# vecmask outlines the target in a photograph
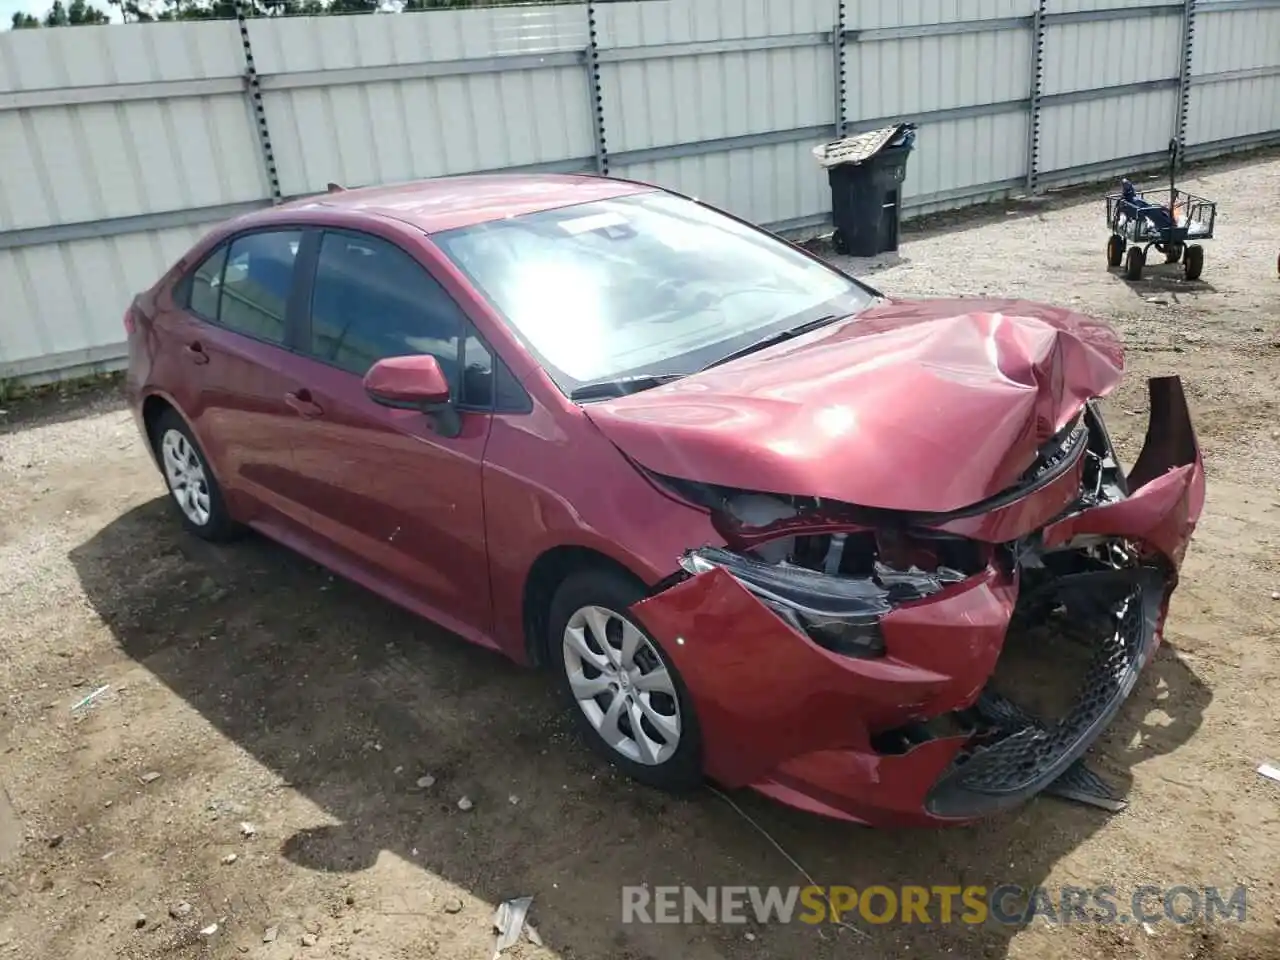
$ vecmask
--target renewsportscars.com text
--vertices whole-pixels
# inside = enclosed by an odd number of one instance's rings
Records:
[[[731,886],[700,888],[676,886],[630,886],[621,888],[623,923],[669,924],[692,923],[799,923],[858,922],[873,924],[997,924],[1024,925],[1037,917],[1054,924],[1192,923],[1199,921],[1245,921],[1248,897],[1244,887],[1139,886],[1125,891],[1106,885],[1095,887],[1028,888],[1008,884],[996,886],[872,886],[860,889],[848,886],[769,887]]]

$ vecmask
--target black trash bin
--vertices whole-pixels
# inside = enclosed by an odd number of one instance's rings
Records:
[[[902,192],[910,152],[914,148],[914,124],[900,124],[828,144],[814,151],[820,162],[827,166],[832,199],[833,234],[832,242],[836,253],[864,257],[898,250]]]

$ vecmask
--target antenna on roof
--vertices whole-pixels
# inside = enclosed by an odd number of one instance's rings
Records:
[[[327,185],[327,193],[343,192],[347,189],[339,184],[330,181]]]

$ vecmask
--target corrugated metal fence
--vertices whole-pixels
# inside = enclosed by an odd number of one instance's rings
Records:
[[[330,180],[355,185],[497,169],[592,171],[659,182],[781,231],[817,228],[829,218],[829,194],[811,148],[840,134],[910,119],[921,125],[905,193],[908,210],[918,213],[1105,177],[1160,163],[1171,137],[1180,136],[1193,159],[1280,139],[1280,0],[598,0],[588,3],[413,13],[142,24],[15,31],[0,36],[0,379],[42,380],[118,364],[123,354],[121,315],[132,293],[148,284],[213,222],[278,200],[322,190]]]

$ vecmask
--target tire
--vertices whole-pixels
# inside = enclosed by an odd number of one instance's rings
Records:
[[[1195,281],[1199,279],[1203,271],[1204,261],[1204,248],[1196,243],[1186,248],[1184,259],[1184,276],[1187,281]]]
[[[1181,243],[1175,243],[1167,246],[1165,253],[1165,262],[1169,264],[1177,263],[1184,258],[1185,246]]]
[[[1118,235],[1113,234],[1109,239],[1106,250],[1107,263],[1109,268],[1115,268],[1120,266],[1124,258],[1125,242],[1123,238]]]
[[[626,613],[631,606],[645,597],[644,589],[634,580],[616,571],[593,569],[571,574],[559,587],[551,603],[547,644],[549,659],[566,709],[592,749],[637,781],[670,792],[688,791],[702,784],[701,742],[691,697],[678,672],[655,639]],[[616,666],[625,630],[636,630],[632,671],[619,671]],[[610,707],[621,698],[621,715],[613,729],[613,739],[601,731],[609,728]],[[598,636],[601,624],[616,659],[607,661]],[[640,717],[642,736],[635,736],[633,717]],[[667,671],[665,685],[656,671],[661,667]],[[646,678],[652,689],[641,688]]]
[[[1125,278],[1130,281],[1137,281],[1141,279],[1145,265],[1145,253],[1139,246],[1134,246],[1129,249],[1125,262]]]
[[[831,241],[834,252],[840,255],[849,255],[849,247],[846,238],[841,230],[837,229],[832,233]]]
[[[152,432],[152,442],[170,497],[170,501],[184,528],[193,535],[211,542],[227,542],[237,538],[244,530],[231,519],[221,490],[209,466],[205,455],[185,421],[173,409],[167,409],[157,419]]]

